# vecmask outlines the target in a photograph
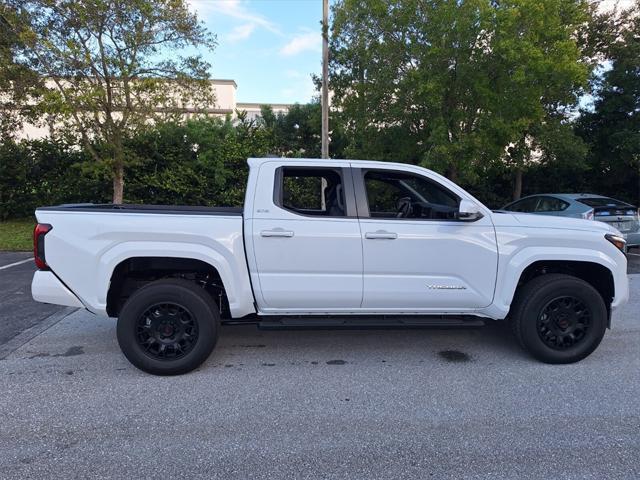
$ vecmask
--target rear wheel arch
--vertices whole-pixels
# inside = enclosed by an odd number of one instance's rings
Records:
[[[119,262],[114,268],[112,272],[106,298],[107,302],[106,307],[107,314],[111,317],[117,317],[129,297],[135,292],[146,285],[161,279],[181,279],[189,281],[202,287],[211,297],[217,306],[221,317],[225,318],[230,316],[225,284],[219,269],[210,263],[198,259],[182,257],[169,257],[138,256],[127,258]]]

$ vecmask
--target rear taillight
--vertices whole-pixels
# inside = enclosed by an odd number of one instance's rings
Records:
[[[594,210],[592,209],[582,214],[582,217],[583,219],[592,220],[594,219]]]
[[[45,256],[45,250],[44,237],[53,227],[49,224],[41,224],[39,223],[35,226],[33,235],[34,251],[34,255],[35,263],[38,269],[43,270],[48,270],[49,268],[46,263]]]

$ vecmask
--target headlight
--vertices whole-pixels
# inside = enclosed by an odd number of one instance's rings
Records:
[[[617,248],[624,253],[626,253],[626,241],[621,235],[613,234],[607,234],[606,233],[605,238],[610,242]]]

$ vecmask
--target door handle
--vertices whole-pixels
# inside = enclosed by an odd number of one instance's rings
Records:
[[[294,236],[294,232],[293,231],[289,231],[279,228],[271,230],[262,230],[259,234],[263,237],[285,237],[289,238]]]
[[[397,233],[379,230],[380,231],[372,232],[366,232],[365,234],[365,238],[368,239],[397,239],[398,236]]]

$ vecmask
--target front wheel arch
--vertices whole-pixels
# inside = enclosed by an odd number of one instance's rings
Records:
[[[580,279],[592,286],[598,293],[602,299],[607,309],[608,315],[608,326],[610,326],[610,316],[611,304],[615,295],[615,285],[613,273],[609,268],[598,263],[585,261],[538,260],[532,263],[523,270],[519,278],[514,295],[514,301],[510,310],[510,314],[519,291],[527,284],[536,278],[544,275],[553,274],[562,274]]]

